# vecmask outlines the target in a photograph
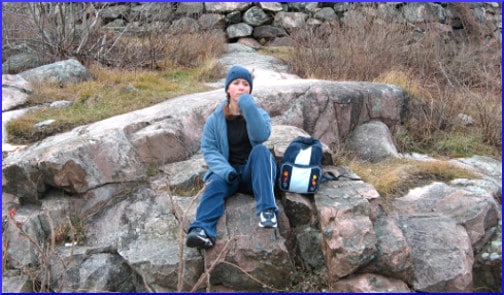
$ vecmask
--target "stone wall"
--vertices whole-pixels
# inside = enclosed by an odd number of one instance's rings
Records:
[[[148,32],[154,18],[158,22],[166,22],[170,24],[170,29],[175,32],[191,32],[215,29],[224,30],[229,42],[236,42],[239,38],[250,37],[258,41],[263,45],[289,45],[289,33],[294,29],[306,26],[319,26],[325,23],[337,22],[358,27],[366,17],[373,17],[375,21],[385,24],[392,22],[405,23],[416,27],[420,32],[425,28],[425,23],[439,23],[444,31],[455,31],[464,29],[464,20],[453,3],[439,2],[412,2],[366,2],[362,3],[342,2],[173,2],[169,3],[130,3],[107,6],[103,11],[102,18],[106,27],[122,30],[128,25],[132,29]],[[502,18],[502,5],[498,2],[467,3],[482,29],[487,38],[501,40]]]
[[[296,28],[310,27],[320,30],[336,24],[355,27],[363,26],[367,21],[372,20],[379,24],[401,23],[415,30],[415,36],[421,38],[426,30],[433,28],[444,33],[448,33],[450,38],[474,29],[475,22],[479,24],[478,31],[483,33],[485,40],[491,42],[502,42],[502,4],[498,2],[469,2],[464,5],[460,3],[436,2],[300,2],[98,2],[96,3],[79,3],[69,7],[53,5],[45,12],[49,17],[58,14],[60,9],[76,18],[76,27],[71,26],[71,30],[75,29],[76,36],[84,36],[89,29],[89,25],[96,22],[97,26],[112,33],[143,35],[150,32],[178,34],[216,30],[223,31],[228,43],[240,42],[252,47],[269,46],[292,46],[291,34]],[[12,74],[49,63],[39,55],[39,44],[31,45],[21,40],[11,41],[3,45],[2,66],[2,74]],[[12,18],[15,10],[19,14],[19,8],[12,8],[20,3],[10,3],[5,6],[4,13]]]

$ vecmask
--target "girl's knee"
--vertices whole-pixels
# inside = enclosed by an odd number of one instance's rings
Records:
[[[251,154],[261,154],[270,155],[270,151],[269,150],[266,146],[262,144],[257,144],[259,145],[255,145],[252,149]]]

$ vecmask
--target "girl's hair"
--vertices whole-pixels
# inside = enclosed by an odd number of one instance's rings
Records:
[[[224,106],[223,110],[226,120],[233,120],[237,117],[233,115],[232,115],[229,109],[230,103],[230,97],[229,93],[226,93],[227,99],[227,104]]]

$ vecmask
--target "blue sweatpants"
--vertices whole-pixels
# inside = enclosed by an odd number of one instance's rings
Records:
[[[232,184],[227,183],[227,181],[213,173],[206,182],[207,185],[196,213],[196,219],[190,226],[188,231],[196,227],[203,228],[208,236],[212,238],[216,238],[216,226],[219,218],[224,212],[225,199],[231,196],[237,192],[254,195],[256,202],[256,216],[266,209],[274,209],[278,216],[279,210],[275,202],[274,191],[275,180],[277,171],[275,160],[270,151],[264,145],[260,144],[253,147],[246,164],[235,167],[239,176],[239,181]]]

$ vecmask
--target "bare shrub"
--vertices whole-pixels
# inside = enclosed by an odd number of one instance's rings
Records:
[[[112,67],[134,69],[138,68],[159,69],[164,67],[161,60],[165,57],[162,52],[168,42],[164,36],[160,38],[156,37],[158,34],[154,32],[140,38],[136,37],[124,37],[118,40],[113,39],[116,34],[113,32],[109,32],[103,36],[108,36],[106,43],[115,43],[106,47],[110,48],[96,58],[101,64]]]
[[[210,31],[208,32],[190,33],[171,36],[168,38],[168,42],[165,50],[166,58],[171,61],[175,65],[192,68],[202,64],[207,60],[221,55],[225,50],[226,39],[224,33],[219,31]]]
[[[42,293],[51,291],[60,292],[62,286],[58,286],[54,289],[51,288],[51,279],[53,274],[51,270],[51,265],[58,262],[63,268],[67,265],[69,261],[60,256],[56,248],[59,243],[64,239],[69,239],[70,243],[66,243],[65,247],[71,247],[70,250],[73,251],[74,247],[82,237],[80,223],[72,224],[77,220],[74,218],[69,218],[56,225],[54,220],[50,216],[46,214],[47,221],[49,228],[49,233],[44,233],[42,238],[38,236],[32,222],[40,222],[39,218],[31,216],[19,217],[16,214],[16,209],[12,208],[8,213],[8,217],[2,222],[5,229],[2,236],[3,244],[2,266],[5,271],[13,266],[9,264],[9,259],[14,259],[14,257],[8,257],[8,251],[9,247],[16,247],[20,245],[11,245],[11,242],[6,234],[7,228],[11,228],[18,233],[33,250],[40,261],[36,263],[26,265],[19,269],[21,274],[26,275],[31,281],[31,287],[33,292],[38,292]]]
[[[461,113],[470,115],[480,122],[476,127],[480,129],[483,141],[497,147],[501,147],[501,128],[502,104],[500,99],[502,95],[501,52],[501,45],[494,43],[483,44],[473,41],[458,42],[441,36],[436,31],[428,31],[418,43],[412,46],[411,55],[407,56],[410,67],[421,81],[425,90],[423,100],[429,102],[430,115],[425,122],[425,126],[429,126],[429,135],[436,130],[442,130],[446,132],[456,132],[461,129],[457,117]],[[411,129],[411,133],[416,133],[415,138],[425,140],[427,133]]]
[[[45,59],[55,61],[77,56],[81,56],[94,51],[99,44],[97,34],[101,24],[99,17],[100,9],[96,9],[92,3],[64,2],[45,3],[39,2],[19,3],[20,7],[19,9],[26,13],[22,20],[23,27],[30,28],[31,34],[27,35],[23,41],[27,43],[30,47],[36,49],[43,55]],[[6,23],[8,30],[12,30],[15,24]]]
[[[462,130],[457,116],[461,113],[470,115],[478,122],[472,128],[478,128],[479,132],[471,132],[482,135],[482,141],[497,147],[501,146],[501,128],[502,104],[500,100],[502,93],[502,64],[501,43],[484,41],[486,37],[469,6],[464,3],[454,4],[456,12],[464,27],[463,39],[457,32],[447,30],[445,26],[435,23],[423,23],[416,27],[392,23],[385,24],[373,15],[362,15],[358,25],[347,23],[335,23],[298,29],[291,34],[294,42],[292,55],[285,60],[296,74],[302,77],[333,80],[375,81],[395,84],[405,88],[411,98],[410,102],[422,110],[415,115],[415,121],[405,125],[401,136],[406,139],[409,147],[422,147],[422,152],[434,149],[435,141],[441,136],[469,131]]]
[[[24,51],[34,52],[39,58],[47,63],[74,57],[84,63],[93,58],[94,54],[100,51],[102,45],[102,38],[100,34],[101,22],[99,16],[100,12],[106,5],[96,9],[93,3],[65,2],[20,2],[3,4],[2,27],[2,33],[3,49],[8,51],[8,55],[18,53],[13,49],[22,47]]]
[[[477,21],[474,13],[469,7],[469,3],[458,2],[454,2],[451,4],[453,10],[458,16],[463,26],[464,30],[463,29],[464,37],[473,41],[478,41],[482,39],[482,31]]]
[[[468,95],[468,99],[472,110],[471,115],[478,119],[482,130],[481,134],[484,142],[501,149],[502,147],[502,103],[501,96],[497,96],[486,93],[476,93],[469,90],[463,91]]]
[[[386,26],[375,21],[374,17],[369,16],[363,27],[350,27],[335,23],[321,27],[311,27],[295,30],[291,35],[295,44],[292,58],[287,61],[296,74],[306,77],[316,77],[322,79],[371,81],[382,73],[392,68],[402,53],[402,49],[406,42],[403,36],[404,26],[397,24]]]
[[[99,61],[105,65],[123,68],[138,68],[161,69],[174,66],[179,67],[193,68],[201,65],[206,61],[215,57],[224,52],[225,37],[222,33],[213,31],[187,34],[171,34],[167,27],[162,30],[159,30],[146,34],[141,37],[126,37],[122,38],[103,55],[99,57]]]
[[[97,4],[93,2],[50,2],[46,3],[36,2],[3,4],[4,11],[2,20],[4,52],[8,49],[15,55],[14,49],[19,48],[22,43],[25,49],[34,52],[47,63],[70,58],[75,58],[85,65],[89,65],[98,62],[106,66],[133,69],[139,68],[158,69],[163,69],[170,66],[196,67],[206,60],[223,52],[226,41],[223,32],[207,32],[177,35],[169,32],[170,21],[153,16],[148,22],[144,13],[140,11],[130,17],[136,20],[121,28],[104,28],[100,14],[109,4]]]

